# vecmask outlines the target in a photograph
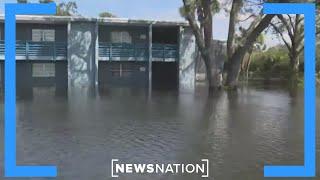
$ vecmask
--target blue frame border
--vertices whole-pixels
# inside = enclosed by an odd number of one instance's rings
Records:
[[[16,37],[16,15],[37,14],[56,14],[56,3],[40,4],[19,4],[13,3],[11,4],[5,4],[5,84],[5,98],[4,102],[5,116],[5,128],[4,126],[5,134],[5,159],[4,157],[5,165],[5,177],[57,177],[57,170],[55,166],[17,166],[16,163],[16,59],[15,61],[16,53],[15,47]]]
[[[315,4],[311,3],[266,3],[264,6],[264,14],[303,14],[305,17],[305,33],[304,60],[305,64],[304,81],[305,85],[304,94],[304,158],[304,166],[265,166],[264,171],[264,177],[315,177],[316,173],[316,133],[315,129],[316,125],[316,118],[315,114],[316,110],[316,104],[315,97],[316,99],[315,66],[315,48],[316,40],[315,36],[316,32],[315,33],[316,26],[315,28],[316,11]]]

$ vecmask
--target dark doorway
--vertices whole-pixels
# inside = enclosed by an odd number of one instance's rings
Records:
[[[174,90],[178,89],[178,83],[179,85],[178,78],[178,63],[176,62],[153,62],[152,67],[152,83],[153,89],[165,89]]]
[[[179,28],[177,27],[154,27],[152,36],[153,48],[152,76],[152,85],[153,89],[168,89],[172,90],[178,89],[178,83],[179,85],[178,76],[178,52]],[[170,50],[171,47],[176,47],[175,51]]]

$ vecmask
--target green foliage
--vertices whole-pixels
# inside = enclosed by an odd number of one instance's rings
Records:
[[[266,51],[263,52],[259,51],[254,51],[253,55],[252,56],[252,61],[250,69],[250,71],[254,74],[258,76],[260,75],[264,77],[264,78],[273,77],[287,78],[290,72],[290,67],[289,65],[290,61],[288,55],[288,51],[286,47],[282,46],[278,46],[271,48]],[[320,44],[317,45],[316,54],[316,70],[318,73],[318,77],[320,80]],[[301,72],[298,74],[303,74],[304,68],[303,53],[300,57],[301,61],[299,71]]]
[[[28,3],[28,0],[17,0],[17,3]]]
[[[215,0],[215,2],[214,0],[211,6],[211,9],[213,13],[214,14],[219,12],[220,10],[220,6],[219,2]]]
[[[78,7],[76,2],[74,1],[70,1],[68,2],[63,2],[57,5],[57,11],[56,15],[61,16],[70,16],[79,15],[78,10],[77,12]],[[50,3],[55,2],[55,0],[39,0],[39,3]],[[28,0],[17,0],[17,3],[28,3]]]
[[[202,7],[203,9],[202,0],[186,0],[188,6],[186,6],[180,7],[179,11],[181,16],[183,17],[187,17],[185,16],[190,13],[191,14],[197,15],[199,20],[199,18],[200,14],[195,14],[201,12]],[[211,7],[213,15],[214,14],[219,12],[220,10],[220,5],[218,1],[216,0],[212,0]]]
[[[54,2],[54,0],[39,0],[39,3],[50,3]]]
[[[267,50],[265,49],[267,48],[265,43],[266,42],[265,37],[265,33],[264,35],[263,33],[259,35],[256,41],[253,45],[254,50],[259,51]]]
[[[195,13],[197,6],[197,4],[198,6],[200,1],[196,0],[186,0],[186,4],[189,6],[184,6],[180,8],[180,14],[182,17],[186,17],[186,16],[188,13],[193,14]]]
[[[285,47],[281,46],[278,46],[271,48],[264,52],[254,52],[250,69],[251,72],[261,75],[266,78],[271,77],[287,77],[288,74],[290,69],[289,62],[288,51]]]
[[[99,14],[99,17],[108,17],[112,18],[116,17],[116,16],[109,12],[103,12]]]
[[[65,2],[61,3],[57,6],[57,15],[60,16],[70,16],[79,15],[78,10],[77,12],[78,7],[76,2],[75,1],[71,1],[66,3]]]

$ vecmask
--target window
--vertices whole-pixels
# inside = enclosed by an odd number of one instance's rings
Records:
[[[133,72],[132,70],[126,70],[118,69],[120,70],[115,70],[111,71],[111,75],[114,77],[121,78],[127,78],[132,76]]]
[[[140,37],[141,40],[146,40],[147,38],[148,37],[144,34],[141,34]]]
[[[129,33],[130,32],[124,31],[114,31],[112,32],[111,33],[111,42],[114,43],[132,43],[132,38]]]
[[[53,63],[36,63],[32,65],[32,77],[55,77],[55,64]]]
[[[40,42],[41,41],[47,41],[51,42],[55,41],[55,30],[49,29],[32,29],[32,41]]]
[[[115,67],[111,68],[111,74],[113,77],[122,78],[127,78],[132,76],[134,72],[134,69],[131,67],[126,67],[122,65],[124,64],[120,64],[120,66],[119,67]]]

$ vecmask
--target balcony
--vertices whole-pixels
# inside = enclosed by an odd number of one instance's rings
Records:
[[[103,43],[99,43],[99,59],[101,60],[120,61],[118,60],[137,61],[144,61],[148,60],[148,48],[147,44],[139,44],[119,43],[109,43],[101,42]]]
[[[106,61],[141,61],[148,61],[148,59],[149,53],[148,55],[149,49],[148,44],[140,44],[118,43],[112,43],[100,42],[99,45],[99,60]],[[153,56],[153,61],[176,61],[178,58],[178,47],[177,45],[165,44],[153,44],[152,52]]]
[[[152,47],[152,55],[153,61],[157,61],[172,62],[177,61],[179,55],[178,45],[168,44],[153,44]]]
[[[17,41],[16,44],[16,60],[67,60],[67,43],[63,42],[43,42],[23,41]],[[4,56],[5,50],[4,41],[0,41],[0,60],[4,60]]]

